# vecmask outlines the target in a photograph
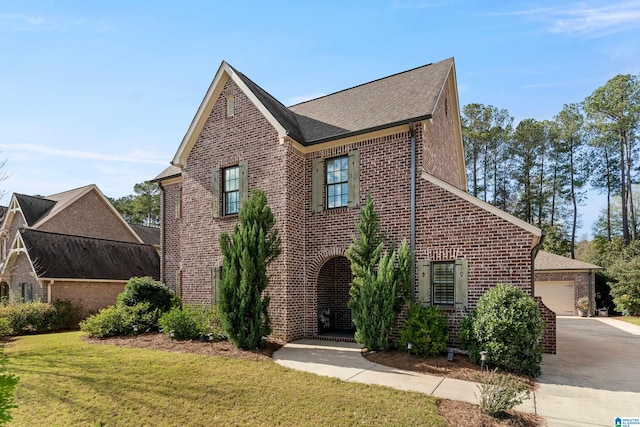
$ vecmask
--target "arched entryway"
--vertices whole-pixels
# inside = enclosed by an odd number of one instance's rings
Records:
[[[326,260],[319,271],[317,282],[318,335],[352,336],[354,329],[351,311],[348,306],[350,285],[352,277],[349,260],[343,256],[335,256]]]

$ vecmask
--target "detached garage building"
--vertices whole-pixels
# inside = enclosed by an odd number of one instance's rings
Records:
[[[603,268],[596,265],[541,251],[539,251],[535,260],[535,282],[534,295],[541,297],[545,305],[559,315],[576,315],[577,311],[575,307],[576,300],[586,295],[590,301],[589,315],[593,315],[596,309],[595,300],[595,272]]]

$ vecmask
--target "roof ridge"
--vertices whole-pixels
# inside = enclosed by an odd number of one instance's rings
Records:
[[[43,230],[31,228],[24,228],[20,229],[21,233],[27,232],[32,233],[30,232],[46,234],[63,236],[72,237],[90,240],[93,240],[110,242],[127,244],[145,246],[154,246],[146,243],[130,242],[126,241],[103,238],[86,236],[63,233]]]
[[[319,97],[304,101],[291,105],[286,108],[291,108],[321,99],[325,98],[341,93],[360,87],[364,86],[384,80],[397,76],[411,72],[419,69],[427,67],[452,59],[451,57],[439,61],[434,63],[434,62],[415,67],[410,69],[399,72],[383,77],[378,78],[364,83],[358,84],[354,86],[333,92]]]

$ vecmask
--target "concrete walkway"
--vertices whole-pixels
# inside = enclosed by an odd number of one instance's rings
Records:
[[[464,401],[477,404],[478,389],[476,383],[400,370],[380,365],[369,361],[361,355],[361,345],[357,344],[306,339],[287,344],[273,355],[276,362],[283,366],[320,375],[338,378],[344,381],[381,385],[408,391],[420,392],[436,397]],[[543,360],[543,375],[537,389],[531,398],[515,409],[523,412],[536,413],[544,418],[548,426],[612,426],[615,417],[640,417],[640,393],[627,391],[612,391],[604,387],[598,389],[589,387],[551,383],[544,380],[547,354]],[[611,319],[601,319],[593,318],[588,325],[596,328],[600,326],[612,326],[640,343],[640,327]],[[549,355],[550,360],[556,355]]]

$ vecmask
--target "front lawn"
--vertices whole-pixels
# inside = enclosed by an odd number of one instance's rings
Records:
[[[626,316],[621,316],[614,319],[623,321],[640,326],[640,317]]]
[[[270,361],[253,361],[102,345],[84,343],[79,332],[18,337],[4,348],[9,360],[8,371],[21,377],[16,392],[17,409],[12,411],[15,426],[126,425],[148,426],[273,425],[401,425],[444,426],[446,422],[437,414],[436,399],[417,393],[404,392],[387,388],[351,383],[286,369]]]

